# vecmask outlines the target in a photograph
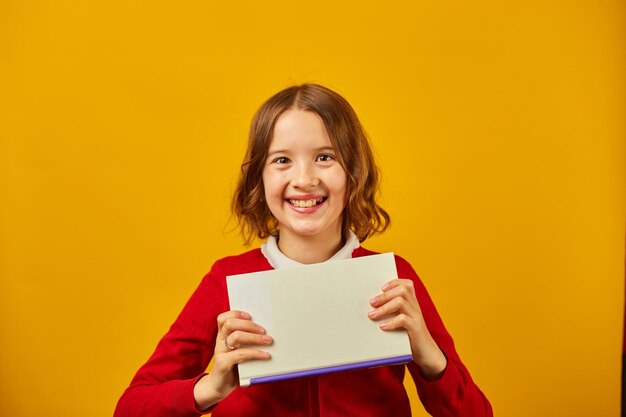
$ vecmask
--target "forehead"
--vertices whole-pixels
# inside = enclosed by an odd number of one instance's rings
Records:
[[[275,124],[270,146],[270,150],[286,148],[296,148],[301,149],[325,147],[333,147],[330,138],[323,122],[320,116],[314,112],[297,109],[291,109],[284,112],[278,119]]]

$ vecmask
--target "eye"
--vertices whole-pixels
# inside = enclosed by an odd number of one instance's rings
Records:
[[[316,161],[321,162],[327,162],[331,161],[335,159],[335,156],[331,154],[322,154],[317,156]]]
[[[272,163],[279,164],[285,164],[291,161],[286,157],[282,156],[284,157],[278,157],[272,160]]]

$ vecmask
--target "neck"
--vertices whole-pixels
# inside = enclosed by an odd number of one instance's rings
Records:
[[[342,237],[341,231],[312,236],[304,236],[292,234],[288,231],[279,231],[278,248],[284,255],[297,262],[304,264],[320,263],[326,261],[339,251],[345,243]]]

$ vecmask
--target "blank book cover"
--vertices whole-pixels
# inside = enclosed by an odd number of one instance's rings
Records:
[[[390,280],[398,278],[393,253],[386,253],[369,256],[232,276],[227,277],[230,308],[248,312],[254,321],[264,327],[274,340],[274,344],[260,348],[272,354],[269,361],[249,361],[239,365],[238,369],[241,386],[338,371],[393,364],[404,363],[411,360],[411,349],[406,331],[385,332],[379,329],[378,323],[369,319],[367,314],[372,308],[369,304],[370,299],[381,292],[381,287]]]

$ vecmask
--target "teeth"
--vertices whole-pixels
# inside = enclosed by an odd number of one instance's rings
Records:
[[[323,198],[321,197],[317,199],[301,200],[295,200],[291,199],[289,200],[292,205],[296,207],[302,208],[306,208],[311,207],[322,202]]]

